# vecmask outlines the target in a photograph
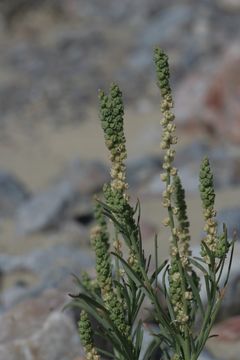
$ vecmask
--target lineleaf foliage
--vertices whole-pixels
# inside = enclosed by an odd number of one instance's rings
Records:
[[[201,251],[198,257],[192,257],[190,235],[185,194],[178,171],[173,165],[177,140],[175,133],[177,127],[174,123],[173,102],[169,78],[170,74],[167,56],[160,48],[156,48],[154,54],[157,82],[161,94],[162,136],[160,145],[164,155],[164,160],[161,178],[165,185],[162,197],[162,204],[166,209],[167,217],[162,221],[169,229],[169,258],[160,265],[158,259],[158,248],[165,239],[161,239],[156,235],[153,242],[153,256],[146,257],[140,228],[141,209],[139,200],[134,206],[131,202],[127,189],[125,160],[127,156],[124,131],[124,111],[121,91],[117,85],[113,83],[107,96],[102,90],[99,94],[100,106],[100,117],[106,146],[109,150],[111,166],[111,182],[103,187],[103,198],[99,195],[95,200],[95,214],[96,224],[91,233],[91,244],[96,257],[96,278],[92,279],[86,274],[75,278],[80,293],[70,294],[71,300],[66,307],[77,307],[81,313],[79,324],[80,334],[85,351],[87,360],[113,359],[118,360],[198,360],[210,333],[220,307],[229,277],[235,240],[229,241],[225,223],[220,234],[216,219],[214,183],[209,160],[205,157],[200,166],[199,188],[205,226],[205,235],[201,243]],[[152,326],[150,331],[142,316],[146,302],[152,305]],[[110,350],[94,346],[96,335],[107,340],[110,345]],[[95,319],[96,327],[90,331],[91,324],[90,320]],[[146,346],[145,337],[147,332],[151,339]],[[208,297],[206,303],[201,295],[204,291]],[[113,229],[113,236],[109,236],[109,226]]]

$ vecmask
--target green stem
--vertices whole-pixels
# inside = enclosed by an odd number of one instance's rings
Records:
[[[173,330],[171,329],[171,325],[169,320],[163,310],[158,300],[150,282],[148,276],[144,267],[140,265],[140,270],[143,277],[147,292],[148,292],[150,299],[152,303],[155,307],[160,322],[163,327],[162,326],[162,331],[166,337],[171,336],[173,336]],[[139,264],[141,264],[142,260],[142,255],[137,247],[137,238],[136,240],[134,236],[132,236],[132,244],[138,258]],[[176,341],[179,347],[182,342],[180,337],[176,336]]]

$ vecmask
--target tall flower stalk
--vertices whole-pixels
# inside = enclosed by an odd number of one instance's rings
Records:
[[[121,91],[116,84],[112,85],[107,96],[103,91],[99,91],[100,109],[100,118],[106,145],[110,154],[111,169],[110,170],[111,180],[109,184],[105,184],[103,189],[104,201],[97,197],[95,212],[96,224],[91,232],[91,242],[96,258],[96,279],[91,279],[87,274],[83,274],[81,279],[76,278],[82,290],[79,294],[73,296],[70,305],[78,307],[82,310],[79,325],[79,334],[88,359],[96,360],[110,358],[117,360],[156,360],[156,350],[160,351],[161,360],[197,360],[205,345],[218,312],[229,277],[234,242],[229,242],[225,224],[219,233],[214,204],[215,196],[213,182],[213,176],[208,159],[204,158],[200,167],[200,183],[199,187],[205,224],[205,236],[202,241],[200,257],[193,257],[190,245],[191,237],[184,190],[178,169],[173,166],[177,141],[173,99],[170,84],[168,57],[160,48],[156,48],[154,54],[157,77],[157,83],[161,93],[162,135],[160,146],[164,154],[161,178],[165,185],[162,197],[162,204],[166,209],[167,215],[163,222],[169,229],[169,241],[170,255],[169,260],[159,265],[157,250],[160,244],[155,236],[155,270],[150,272],[151,256],[146,258],[143,247],[140,225],[140,205],[138,201],[135,207],[130,204],[130,198],[127,192],[126,169],[125,163],[127,156],[124,128],[124,110]],[[141,318],[141,311],[145,297],[154,307],[153,313],[157,327],[147,349],[143,349],[144,324]],[[98,322],[97,334],[109,342],[110,350],[94,347],[94,338],[89,316]],[[226,277],[223,286],[221,286],[226,257],[230,258]],[[204,304],[200,294],[200,287],[205,287],[208,303]],[[108,232],[108,220],[113,225],[114,235],[112,241]],[[165,298],[164,303],[159,298]]]
[[[192,292],[188,285],[185,274],[187,272],[191,272],[189,243],[190,238],[189,233],[184,194],[180,179],[177,175],[178,171],[172,164],[174,160],[175,151],[173,147],[177,142],[177,138],[175,134],[176,126],[173,121],[175,117],[172,111],[173,106],[173,102],[169,80],[169,70],[168,59],[166,55],[161,49],[157,48],[154,57],[156,68],[158,82],[157,83],[160,89],[162,97],[161,109],[163,116],[161,123],[163,130],[162,140],[160,144],[161,148],[164,152],[164,158],[163,169],[166,171],[160,175],[165,184],[165,189],[163,192],[163,206],[167,208],[168,216],[164,221],[165,225],[169,226],[171,234],[170,241],[170,253],[169,280],[169,291],[170,299],[174,314],[176,325],[183,338],[184,342],[183,350],[185,358],[189,358],[190,354],[190,337],[189,337],[191,317],[190,317],[192,297]],[[175,205],[173,200],[175,196]]]
[[[128,189],[128,185],[126,181],[126,168],[125,161],[127,157],[127,153],[125,145],[126,141],[124,133],[124,110],[122,98],[122,94],[117,84],[112,84],[108,97],[103,91],[99,91],[100,107],[100,116],[102,128],[104,132],[105,143],[110,153],[111,168],[110,173],[111,177],[111,181],[110,185],[105,185],[103,190],[107,205],[111,207],[117,220],[128,229],[129,234],[132,233],[134,237],[134,240],[139,247],[138,235],[138,231],[134,216],[134,210],[129,203],[129,196],[126,191]],[[129,255],[128,262],[136,271],[138,267],[138,262],[132,239],[129,242]],[[116,248],[121,248],[121,243],[118,238],[118,233],[116,233],[117,243],[115,242]]]

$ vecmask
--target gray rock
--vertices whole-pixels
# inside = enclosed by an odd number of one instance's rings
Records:
[[[19,271],[19,277],[21,280],[21,273],[29,274],[35,280],[30,284],[16,284],[5,291],[2,291],[0,299],[1,301],[0,311],[10,307],[28,297],[33,297],[37,296],[47,289],[58,288],[63,282],[73,274],[79,275],[84,270],[90,268],[93,264],[93,253],[88,249],[81,249],[71,246],[58,245],[42,250],[36,250],[27,255],[17,256],[6,255],[0,254],[0,267],[3,279],[10,274],[15,274],[16,279]]]
[[[225,223],[227,226],[229,236],[232,237],[235,230],[237,233],[238,237],[240,233],[240,207],[234,207],[232,208],[228,208],[218,211],[217,218],[220,224]]]
[[[21,124],[31,124],[34,116],[35,124],[39,121],[49,121],[53,124],[67,124],[71,122],[82,121],[86,114],[86,110],[92,105],[96,108],[96,88],[104,87],[114,78],[121,81],[126,90],[125,95],[127,100],[135,100],[150,94],[153,95],[152,87],[149,94],[149,86],[152,79],[147,74],[148,69],[152,70],[152,48],[156,43],[162,46],[169,52],[174,68],[174,76],[179,78],[190,69],[194,69],[207,60],[216,63],[216,59],[229,41],[239,37],[238,14],[230,16],[217,8],[216,2],[205,1],[197,3],[183,0],[177,3],[173,1],[139,0],[103,1],[53,0],[49,1],[25,0],[1,0],[2,16],[9,19],[12,24],[11,32],[1,31],[0,47],[2,51],[0,76],[3,80],[0,87],[1,107],[1,126],[16,121]],[[230,0],[229,3],[237,3],[237,0]],[[19,41],[14,40],[21,33]],[[106,54],[103,62],[101,54]],[[75,75],[81,73],[81,78]],[[191,102],[195,102],[193,96]]]
[[[218,2],[218,6],[222,7],[224,10],[235,11],[240,11],[240,4],[238,0],[221,0]]]
[[[0,339],[0,360],[35,360],[39,359],[44,360],[73,360],[77,355],[81,354],[82,350],[77,332],[72,319],[64,313],[59,312],[59,310],[66,300],[59,292],[52,290],[45,293],[37,299],[31,300],[27,300],[0,317],[1,318]]]
[[[212,333],[219,335],[210,339],[207,343],[207,347],[211,353],[215,356],[217,360],[239,360],[240,343],[239,338],[240,340],[240,319],[239,315],[228,318],[216,324],[212,329]]]
[[[205,152],[203,151],[189,156],[189,160],[191,156],[193,161],[187,163],[183,166],[179,167],[179,174],[182,180],[183,185],[187,191],[193,192],[197,192],[199,188],[199,177],[200,165],[203,157],[208,156],[210,160],[211,169],[213,173],[215,190],[224,188],[238,184],[238,175],[236,172],[236,165],[239,161],[230,154],[226,153],[209,150]]]
[[[204,350],[203,351],[199,357],[198,360],[222,360],[218,358],[218,359],[208,352],[209,351]]]
[[[229,142],[238,144],[240,140],[239,129],[239,113],[237,100],[234,96],[236,89],[239,85],[240,77],[239,67],[238,67],[240,55],[238,43],[236,45],[234,42],[228,47],[224,46],[224,55],[215,59],[211,59],[208,63],[203,65],[195,71],[189,73],[183,81],[177,92],[176,101],[176,111],[179,121],[183,126],[185,130],[193,134],[198,131],[202,133],[205,131],[206,133],[217,140],[221,139],[223,143]],[[189,93],[193,100],[189,103]],[[224,121],[228,117],[228,122]]]
[[[94,193],[99,192],[102,188],[104,183],[109,180],[109,172],[104,164],[98,161],[92,161],[74,160],[58,177],[58,179],[55,184],[35,195],[28,201],[23,204],[17,211],[16,222],[16,227],[19,232],[25,234],[60,227],[63,221],[72,214],[77,205],[82,204],[82,202],[86,203],[86,197],[91,197]]]
[[[184,187],[188,192],[198,192],[199,186],[199,174],[201,161],[206,156],[209,158],[211,167],[213,173],[215,190],[238,185],[240,180],[239,164],[240,163],[238,150],[234,151],[228,146],[214,147],[201,141],[197,141],[197,142],[189,144],[178,151],[176,155],[175,165],[179,169],[179,173]],[[162,191],[162,187],[159,186],[160,182],[157,175],[152,175],[152,179],[148,186],[151,193],[157,193]],[[233,215],[233,220],[235,223],[235,218]]]
[[[200,140],[196,140],[196,141],[190,143],[185,146],[177,151],[175,161],[175,163],[177,167],[181,167],[190,163],[194,161],[195,162],[199,162],[204,156],[208,155],[211,151],[209,144]]]
[[[147,156],[135,159],[131,159],[131,160],[127,162],[127,180],[129,184],[133,188],[137,186],[142,185],[151,179],[155,174],[160,172],[162,164],[162,160],[157,156]]]
[[[16,224],[17,230],[21,233],[29,233],[47,229],[52,228],[57,226],[63,218],[65,212],[70,203],[73,199],[73,194],[70,185],[66,183],[62,183],[53,187],[34,196],[28,201],[23,204],[17,211]]]
[[[177,5],[173,6],[166,10],[161,12],[159,16],[155,17],[151,22],[151,24],[146,28],[148,29],[144,29],[144,33],[141,39],[142,45],[152,46],[156,44],[162,44],[168,40],[171,39],[180,32],[182,28],[187,26],[190,22],[193,14],[193,10],[190,6],[181,4],[182,5]]]
[[[144,355],[148,347],[152,341],[153,339],[152,332],[155,333],[159,331],[159,328],[153,324],[145,324],[145,325],[143,328],[143,340],[141,352],[139,358],[139,360],[142,360],[144,357]],[[161,355],[161,354],[160,350],[156,350],[152,357],[154,359],[152,360],[156,360],[160,359]]]
[[[198,187],[199,183],[197,173],[198,175],[196,163],[192,164],[190,164],[183,167],[179,169],[179,175],[180,175],[183,186],[186,190],[189,193],[198,191]],[[158,174],[154,175],[147,185],[144,191],[148,194],[152,195],[157,194],[162,194],[162,193],[165,188],[165,184],[161,181],[160,177],[160,173],[163,171],[159,171]]]
[[[99,161],[88,161],[80,159],[76,159],[69,164],[63,171],[61,175],[59,176],[60,182],[65,183],[70,187],[72,192],[74,196],[79,195],[91,195],[101,190],[104,183],[109,181],[110,177],[109,170],[106,165]]]
[[[0,216],[11,216],[15,213],[16,209],[26,201],[30,197],[30,193],[22,182],[14,175],[4,171],[0,169]]]
[[[147,185],[144,188],[143,193],[148,195],[153,195],[162,194],[162,193],[165,188],[165,186],[163,182],[161,181],[160,176],[160,171],[158,174],[154,175]]]

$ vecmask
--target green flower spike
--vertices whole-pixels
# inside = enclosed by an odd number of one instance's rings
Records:
[[[208,249],[214,253],[217,251],[218,243],[217,226],[217,222],[215,218],[216,216],[216,212],[214,208],[215,196],[213,178],[213,176],[208,158],[205,157],[202,161],[200,168],[200,183],[199,187],[202,204],[204,212],[203,211],[204,218],[206,222],[204,229],[206,232],[206,237],[202,241],[208,248]],[[202,243],[202,257],[203,255],[208,263],[209,261],[207,254],[205,246]]]
[[[162,49],[158,48],[156,48],[154,52],[154,59],[156,67],[157,80],[157,84],[161,91],[161,95],[164,99],[167,95],[168,96],[172,97],[171,92],[171,90],[169,80],[170,76],[168,60],[168,56],[164,53]]]
[[[82,285],[87,292],[91,293],[95,291],[96,289],[96,285],[95,280],[92,280],[87,272],[83,272],[82,275]]]
[[[100,114],[101,122],[104,133],[105,141],[106,145],[110,152],[111,168],[111,176],[112,180],[110,185],[105,185],[103,189],[104,195],[107,203],[111,208],[115,215],[118,221],[125,229],[129,234],[133,233],[137,234],[137,228],[134,218],[134,211],[129,202],[129,197],[126,193],[128,186],[126,182],[126,167],[124,162],[127,156],[125,143],[126,143],[123,124],[124,106],[123,108],[122,94],[119,88],[115,83],[111,87],[109,96],[105,95],[103,91],[99,91],[100,107]],[[136,254],[131,243],[129,244],[132,248],[129,255],[128,263],[132,266],[134,270],[140,272]],[[119,240],[118,241],[118,247],[121,247]],[[137,241],[137,235],[136,236],[136,243]]]
[[[176,215],[178,222],[178,228],[177,230],[179,239],[179,243],[178,245],[180,258],[183,266],[189,265],[188,257],[192,254],[189,248],[190,244],[189,223],[187,215],[187,208],[185,200],[185,191],[182,186],[179,176],[174,177],[174,196],[175,206],[174,211]]]
[[[210,211],[214,212],[214,208],[215,194],[214,189],[213,176],[208,158],[205,157],[202,161],[200,169],[200,184],[199,188],[203,206],[206,211],[205,219],[209,217],[209,214]],[[210,214],[211,216],[213,213]]]
[[[99,91],[100,111],[100,118],[106,145],[109,151],[111,164],[111,181],[103,187],[104,202],[97,201],[95,212],[96,224],[91,233],[91,242],[96,258],[96,277],[94,281],[84,273],[80,282],[82,293],[70,294],[72,300],[70,305],[82,309],[79,324],[79,333],[86,355],[86,360],[101,360],[99,355],[118,360],[127,360],[152,359],[159,352],[162,358],[170,360],[199,360],[209,338],[224,296],[227,283],[229,279],[235,241],[228,242],[227,228],[224,224],[222,232],[218,232],[216,217],[213,177],[208,159],[204,158],[201,164],[199,186],[205,225],[205,236],[201,244],[201,256],[192,257],[190,246],[190,229],[184,190],[177,170],[173,165],[175,154],[174,146],[177,142],[173,100],[170,83],[168,56],[160,48],[156,48],[154,54],[157,77],[157,83],[161,93],[162,132],[160,146],[163,151],[163,161],[161,179],[165,183],[162,197],[167,216],[163,223],[169,230],[170,255],[168,260],[159,265],[157,235],[154,240],[155,250],[154,265],[150,254],[146,259],[139,223],[141,214],[139,201],[134,209],[130,206],[126,176],[126,141],[124,133],[124,110],[121,91],[116,84],[112,85],[108,94]],[[142,311],[146,304],[153,304],[153,314],[158,330],[154,332],[151,342],[146,349],[144,341],[145,325]],[[94,347],[94,339],[89,317],[94,316],[102,336],[112,346],[100,349]],[[107,223],[107,218],[112,225],[113,235],[110,245]],[[207,295],[207,302],[202,297],[201,286]],[[228,265],[225,263],[230,249]],[[128,250],[127,259],[124,253]],[[121,249],[123,240],[125,247]],[[159,284],[160,276],[162,280]]]
[[[160,89],[161,95],[162,96],[161,109],[164,118],[160,122],[163,127],[163,132],[160,146],[162,150],[166,150],[164,157],[163,169],[167,171],[161,175],[162,181],[166,181],[170,173],[173,177],[177,174],[177,170],[171,166],[174,159],[175,154],[175,150],[170,147],[177,143],[177,138],[175,134],[176,125],[172,123],[175,118],[174,114],[171,110],[173,107],[173,103],[171,89],[169,79],[170,81],[170,75],[169,71],[168,58],[166,54],[159,48],[156,48],[154,54],[154,59],[156,68],[157,76],[157,84]],[[164,206],[168,207],[168,196],[164,200]]]
[[[112,180],[111,185],[112,189],[120,190],[123,191],[127,189],[127,183],[125,182],[126,176],[126,167],[124,161],[127,156],[125,144],[126,142],[123,129],[123,121],[124,109],[122,99],[122,94],[119,88],[116,84],[113,84],[110,89],[110,95],[106,96],[103,91],[99,91],[100,107],[100,116],[102,127],[104,131],[105,141],[106,145],[110,152],[110,159],[112,163],[111,170],[111,176]]]
[[[217,231],[218,224],[216,220],[216,211],[214,208],[215,196],[214,187],[213,176],[208,158],[205,157],[202,161],[200,169],[200,184],[199,186],[202,203],[204,211],[204,216],[206,223],[204,229],[206,232],[206,237],[202,240],[213,253],[216,257],[220,258],[226,255],[229,248],[229,244],[226,240],[225,234],[219,235]],[[208,261],[209,262],[204,245],[202,245],[202,255],[205,256]]]
[[[96,257],[96,263],[97,281],[98,285],[101,290],[102,298],[105,304],[106,308],[109,312],[110,317],[120,332],[126,335],[126,337],[129,337],[129,327],[126,323],[125,318],[125,307],[122,299],[120,299],[113,286],[112,273],[112,269],[110,256],[109,249],[109,242],[107,230],[107,226],[105,218],[102,212],[101,205],[97,203],[95,210],[95,216],[97,224],[92,230],[91,237]]]
[[[106,221],[102,212],[101,205],[96,203],[95,212],[95,217],[97,225],[92,228],[91,233],[91,239],[93,248],[95,252],[96,258],[96,262],[97,282],[102,294],[103,299],[107,298],[109,293],[112,289],[112,273],[110,256],[109,251],[109,236],[107,232],[107,226]]]
[[[78,323],[78,327],[80,339],[86,355],[86,359],[89,360],[100,360],[100,357],[97,352],[93,344],[93,334],[90,321],[89,322],[88,314],[84,311],[82,311],[80,315],[80,319]]]
[[[175,117],[172,111],[173,106],[173,102],[170,84],[168,57],[159,47],[155,49],[154,57],[157,75],[157,84],[160,89],[162,98],[161,105],[161,110],[163,118],[160,122],[163,128],[163,132],[160,147],[165,151],[164,156],[163,168],[166,172],[161,175],[161,179],[167,184],[163,193],[163,206],[167,208],[168,212],[168,216],[163,222],[165,226],[169,226],[171,230],[170,247],[170,253],[171,257],[169,271],[169,293],[176,321],[176,325],[184,337],[188,338],[189,315],[191,308],[192,293],[188,288],[183,272],[188,270],[189,264],[188,257],[190,253],[189,248],[189,238],[188,223],[186,213],[186,207],[183,190],[179,178],[175,179],[177,175],[177,169],[172,166],[175,155],[175,151],[173,147],[177,142],[177,138],[175,135],[176,126],[173,122]],[[175,199],[175,207],[173,201]]]

